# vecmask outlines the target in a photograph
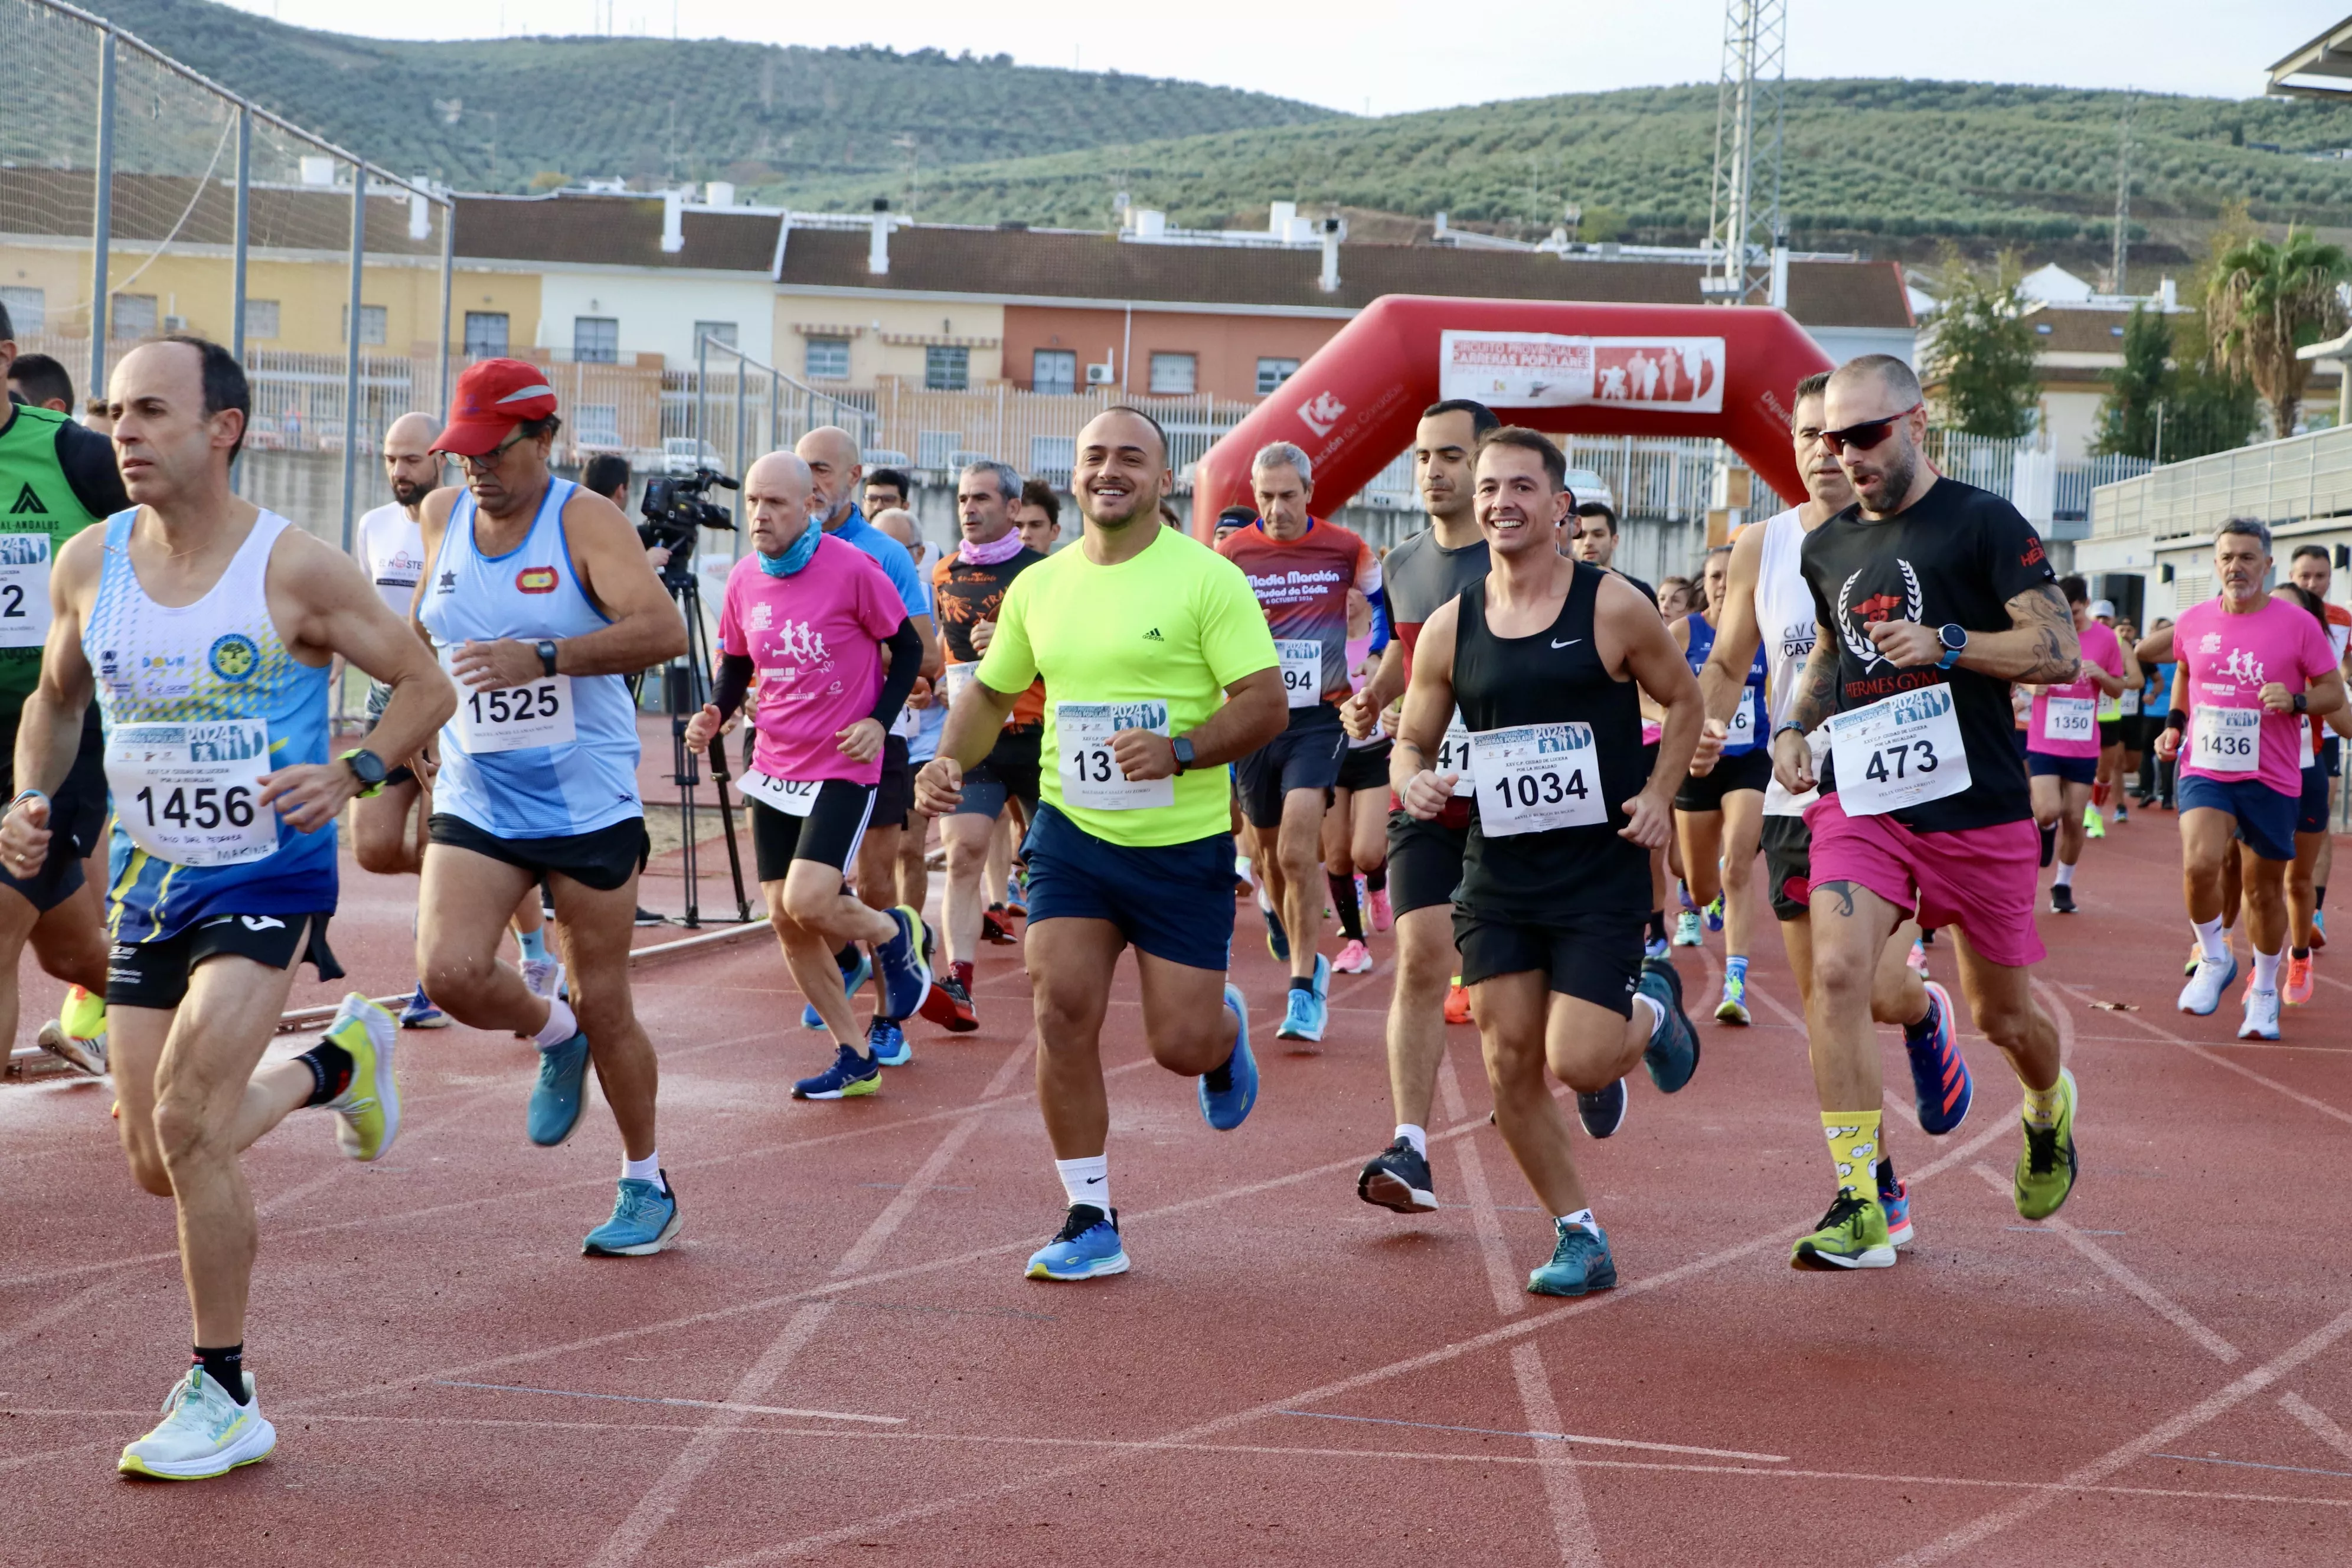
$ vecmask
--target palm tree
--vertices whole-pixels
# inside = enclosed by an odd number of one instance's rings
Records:
[[[2340,246],[2318,243],[2311,233],[2290,226],[2284,240],[2275,244],[2257,236],[2232,246],[2219,258],[2205,294],[2204,320],[2217,370],[2251,382],[2272,410],[2276,437],[2292,434],[2310,363],[2296,358],[2296,348],[2341,331],[2347,316],[2339,290],[2352,272],[2352,259]]]

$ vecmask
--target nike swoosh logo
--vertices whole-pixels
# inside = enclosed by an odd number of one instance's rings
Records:
[[[1555,649],[1564,648],[1580,643],[1583,639],[1553,640],[1549,646]]]
[[[1097,1176],[1094,1177],[1087,1178],[1087,1184],[1100,1184],[1105,1181],[1104,1177]]]

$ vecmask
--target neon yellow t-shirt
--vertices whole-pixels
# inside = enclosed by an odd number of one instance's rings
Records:
[[[1242,571],[1211,550],[1175,530],[1156,528],[1155,541],[1126,563],[1105,567],[1088,560],[1082,541],[1023,572],[1007,590],[976,678],[997,692],[1022,692],[1042,675],[1047,691],[1041,755],[1041,796],[1089,834],[1122,847],[1153,847],[1192,842],[1228,832],[1230,784],[1223,767],[1195,769],[1170,781],[1171,805],[1102,810],[1066,802],[1060,730],[1064,705],[1130,704],[1156,716],[1164,704],[1164,733],[1180,736],[1201,724],[1223,704],[1224,687],[1278,663],[1266,621]],[[1137,721],[1129,709],[1123,727],[1163,727]]]

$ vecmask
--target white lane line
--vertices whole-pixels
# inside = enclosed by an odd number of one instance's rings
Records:
[[[2243,1359],[2240,1351],[2089,1238],[2087,1235],[2055,1215],[2041,1222],[2039,1228],[2057,1233],[2073,1247],[2152,1310],[2181,1331],[2224,1365]],[[1970,1168],[1998,1194],[2011,1191],[2011,1181],[1979,1163]]]
[[[1474,1435],[1530,1439],[1537,1441],[1625,1448],[1721,1458],[1764,1464],[1787,1464],[1790,1458],[1784,1456],[1684,1445],[1573,1434],[1542,1429],[1513,1432],[1462,1426],[1306,1410],[1284,1410],[1274,1413],[1289,1416]]]
[[[2211,1456],[2195,1456],[2158,1453],[2148,1457],[2192,1463],[2351,1479],[2352,1472],[2267,1463],[2236,1460]]]
[[[2160,1028],[2133,1013],[2116,1016],[2158,1039],[2170,1043],[2200,1058],[2243,1077],[2336,1121],[2352,1125],[2352,1113],[2316,1099],[2257,1072],[2199,1043]],[[2087,996],[2088,987],[2070,985],[2065,989]]]
[[[2352,1458],[2352,1434],[2293,1390],[2281,1396],[2280,1404],[2294,1418],[2331,1447],[2347,1458]]]
[[[886,1425],[905,1425],[905,1417],[751,1405],[676,1397],[634,1396],[601,1393],[446,1380],[436,1380],[438,1386],[476,1390],[527,1394],[634,1404],[733,1411],[752,1414]]]
[[[1522,1312],[1528,1305],[1523,1283],[1515,1274],[1481,1156],[1473,1137],[1464,1137],[1454,1142],[1453,1151],[1458,1166],[1485,1270],[1498,1314],[1507,1318]],[[1442,1107],[1450,1122],[1458,1125],[1469,1120],[1469,1112],[1450,1053],[1442,1058],[1437,1081]]]
[[[1566,1448],[1546,1449],[1538,1436],[1537,1453],[1545,1462],[1538,1468],[1562,1563],[1572,1568],[1600,1568],[1603,1562],[1572,1454]],[[1538,1346],[1531,1341],[1523,1341],[1511,1348],[1510,1362],[1524,1409],[1536,1432],[1555,1432],[1561,1421]]]
[[[1889,1568],[1923,1568],[1953,1556],[2037,1514],[2063,1497],[2100,1481],[2174,1442],[2177,1438],[2224,1415],[2328,1349],[2352,1330],[2352,1311],[2346,1311],[2272,1360],[2243,1373],[2229,1384],[2147,1432],[2069,1473],[2050,1489],[2016,1500],[1893,1561]]]

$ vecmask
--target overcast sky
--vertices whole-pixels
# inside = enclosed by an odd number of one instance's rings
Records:
[[[776,5],[774,0],[410,0],[353,10],[347,0],[231,0],[241,8],[298,25],[411,39],[601,32],[670,35],[709,37],[815,46],[866,44],[1011,54],[1019,62],[1169,76],[1281,94],[1353,112],[1388,113],[1564,91],[1716,80],[1719,72],[1723,0],[1491,0],[1473,6],[1419,0],[1192,0],[1173,8],[1096,0],[1017,0],[992,5],[963,0],[893,0],[883,5]],[[1896,4],[1889,0],[1790,0],[1788,74],[1792,77],[1931,77],[2242,97],[2259,95],[2267,65],[2345,16],[2352,0],[1967,0],[1958,5]],[[1348,24],[1336,37],[1322,31],[1335,14]]]

